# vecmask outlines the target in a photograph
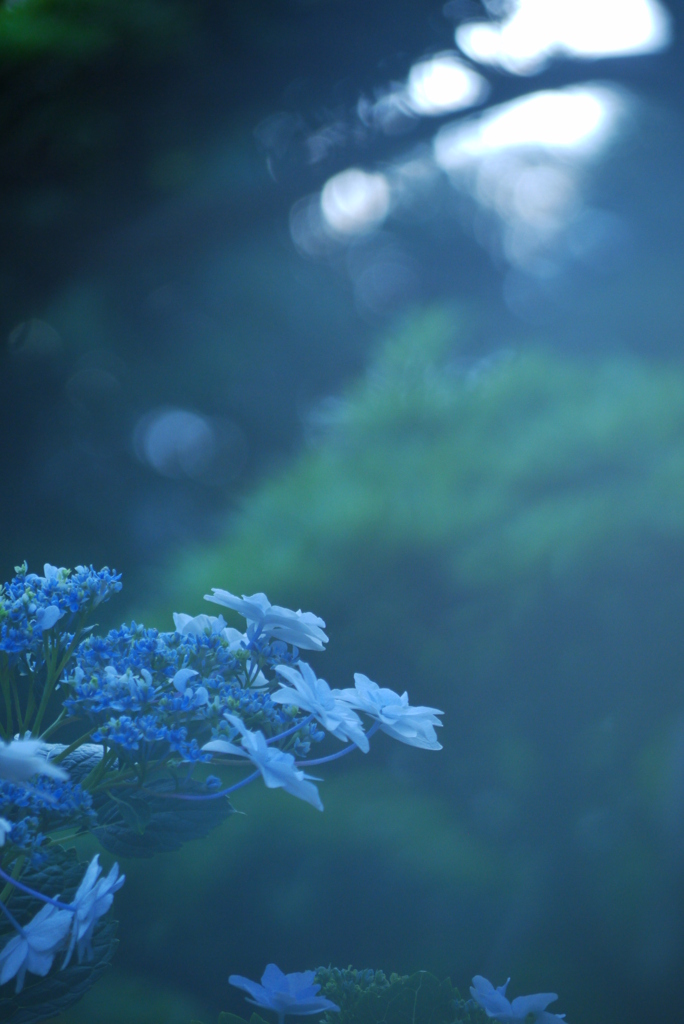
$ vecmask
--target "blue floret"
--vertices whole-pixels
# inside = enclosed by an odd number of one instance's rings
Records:
[[[121,588],[120,576],[106,567],[96,572],[93,567],[78,566],[74,571],[45,564],[43,576],[28,572],[25,564],[16,569],[17,575],[0,589],[0,649],[12,655],[36,651],[42,647],[43,635],[59,625],[60,632],[66,632],[77,617],[83,617]]]

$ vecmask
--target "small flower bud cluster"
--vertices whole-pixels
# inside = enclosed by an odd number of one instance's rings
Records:
[[[68,825],[86,830],[98,824],[91,795],[78,784],[49,777],[39,777],[29,786],[16,784],[6,780],[0,780],[0,817],[12,825],[3,844],[29,854],[35,867],[45,859],[41,850],[50,831]]]
[[[16,569],[17,575],[0,589],[0,649],[14,655],[26,652],[33,652],[42,645],[43,635],[59,624],[60,631],[66,630],[79,615],[85,616],[94,608],[121,589],[120,575],[113,573],[106,567],[98,571],[91,567],[78,566],[73,571],[48,564],[44,566],[44,577],[29,572],[25,563]]]
[[[76,648],[73,672],[64,680],[69,694],[62,702],[68,717],[93,723],[92,741],[114,747],[125,760],[133,752],[138,760],[158,762],[173,754],[188,762],[210,761],[210,755],[201,751],[200,744],[228,729],[226,714],[236,714],[251,728],[261,729],[268,738],[289,730],[296,721],[296,712],[273,703],[264,674],[277,665],[291,665],[298,655],[284,643],[263,641],[251,649],[236,645],[235,638],[222,632],[162,632],[132,623],[103,637],[89,636]],[[320,730],[307,726],[292,741],[299,755],[308,752],[311,741],[324,737]],[[262,688],[255,689],[249,684],[258,677]]]

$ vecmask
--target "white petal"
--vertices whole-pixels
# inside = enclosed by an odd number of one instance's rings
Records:
[[[243,756],[245,756],[245,751],[241,748],[227,741],[219,739],[216,739],[208,742],[202,746],[202,750],[206,750],[212,752],[236,754]]]
[[[200,674],[196,671],[188,668],[183,668],[176,672],[173,678],[173,684],[177,690],[181,693],[185,691],[189,679]]]

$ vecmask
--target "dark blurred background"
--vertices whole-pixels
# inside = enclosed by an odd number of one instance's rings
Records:
[[[626,1024],[671,1017],[684,949],[684,366],[680,352],[684,304],[684,68],[679,0],[492,3],[364,0],[8,0],[0,6],[0,310],[0,413],[3,436],[0,555],[6,579],[18,562],[111,565],[124,573],[124,592],[103,611],[103,628],[130,616],[169,629],[172,611],[199,613],[211,585],[314,611],[328,621],[331,650],[311,660],[332,685],[348,686],[355,670],[446,712],[440,753],[421,752],[377,739],[370,754],[326,770],[323,816],[281,793],[245,790],[225,828],[177,853],[125,866],[129,881],[118,899],[121,943],[113,969],[63,1023],[173,1024],[244,1007],[225,982],[230,972],[258,977],[269,960],[296,971],[326,963],[447,974],[464,991],[473,973],[511,982],[511,993],[556,990],[572,1024]]]

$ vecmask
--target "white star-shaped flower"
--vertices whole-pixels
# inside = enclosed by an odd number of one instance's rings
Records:
[[[244,595],[240,598],[227,591],[217,588],[212,588],[212,595],[205,595],[206,600],[235,610],[248,621],[248,634],[262,634],[306,650],[323,650],[328,638],[324,632],[325,622],[312,613],[292,610],[271,604],[265,594],[259,593],[250,596]]]
[[[26,971],[44,977],[49,972],[57,953],[63,946],[72,921],[73,914],[67,910],[60,910],[52,904],[45,904],[30,922],[23,926],[22,933],[11,938],[0,952],[0,986],[16,977],[16,993],[22,992]]]
[[[314,715],[324,729],[343,741],[351,740],[364,752],[368,751],[369,743],[359,717],[345,700],[341,699],[337,690],[332,690],[325,680],[317,678],[311,667],[306,663],[300,662],[296,670],[293,666],[281,665],[276,666],[276,672],[286,680],[291,683],[292,687],[282,686],[270,696],[275,703],[295,706]]]
[[[237,728],[241,736],[240,746],[226,740],[218,739],[210,741],[201,748],[206,751],[232,754],[248,758],[260,772],[267,788],[282,788],[292,795],[304,800],[322,811],[323,807],[316,787],[309,779],[313,778],[296,767],[294,756],[268,744],[265,737],[261,731],[251,732],[236,715],[226,714],[226,719]]]
[[[564,1014],[553,1014],[546,1010],[547,1005],[558,999],[557,993],[542,993],[526,996],[520,996],[510,1001],[506,996],[506,991],[510,978],[502,985],[495,988],[485,977],[475,975],[470,991],[473,998],[485,1011],[488,1017],[500,1022],[500,1024],[522,1024],[532,1015],[535,1024],[563,1024]]]
[[[77,951],[79,963],[85,958],[92,958],[91,940],[94,929],[98,921],[110,908],[113,901],[114,893],[121,888],[125,880],[125,875],[119,876],[119,865],[115,863],[106,877],[100,878],[102,869],[99,863],[99,855],[95,854],[89,865],[71,904],[75,913],[68,915],[73,918],[69,945],[62,969],[68,965],[75,947]]]
[[[422,706],[411,707],[406,691],[401,696],[387,688],[382,688],[363,674],[357,673],[354,676],[356,686],[339,691],[340,697],[352,707],[365,713],[376,719],[382,731],[401,742],[420,748],[438,750],[443,748],[436,739],[435,728],[443,725],[436,716],[444,714],[439,709]]]

